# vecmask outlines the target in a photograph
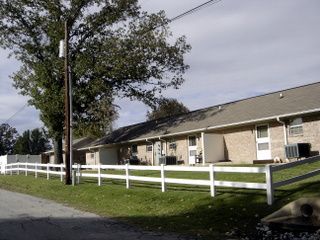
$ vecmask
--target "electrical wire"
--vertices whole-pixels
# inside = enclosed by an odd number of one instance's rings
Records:
[[[28,103],[25,104],[20,108],[12,115],[5,121],[3,122],[4,124],[7,123],[12,119],[18,114],[25,109],[28,105]]]
[[[203,3],[197,6],[182,13],[170,19],[169,20],[167,23],[160,25],[154,28],[149,30],[148,32],[153,30],[166,24],[171,23],[182,18],[194,13],[202,9],[218,3],[222,1],[223,0],[210,0],[208,1]],[[12,119],[18,114],[25,109],[28,105],[28,103],[27,103],[23,106],[5,121],[3,122],[5,123],[9,122]],[[146,31],[145,33],[147,33]]]
[[[168,20],[168,21],[161,24],[153,27],[142,33],[141,32],[141,36],[145,35],[145,34],[154,30],[158,28],[173,22],[187,16],[196,12],[202,9],[210,6],[214,4],[216,4],[222,1],[223,0],[210,0],[208,1],[203,3],[176,16]]]
[[[197,6],[178,15],[174,17],[169,20],[170,23],[177,20],[182,18],[186,16],[194,13],[206,7],[210,6],[214,4],[216,4],[222,1],[223,0],[210,0]]]

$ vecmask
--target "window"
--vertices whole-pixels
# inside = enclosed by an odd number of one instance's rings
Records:
[[[169,149],[171,150],[175,150],[176,148],[176,143],[174,139],[171,139],[169,142]]]
[[[262,125],[264,126],[257,126],[257,138],[267,138],[268,136],[268,126],[266,125]]]
[[[197,151],[195,150],[191,150],[189,153],[190,156],[196,156]]]
[[[258,143],[258,149],[259,151],[264,150],[269,150],[269,143]]]
[[[153,147],[152,143],[148,143],[146,146],[146,150],[147,152],[151,152]]]
[[[138,151],[137,145],[135,144],[131,146],[131,153],[137,153]]]
[[[90,156],[91,154],[91,159],[94,159],[95,157],[95,153],[91,153]]]
[[[196,146],[196,137],[194,136],[190,136],[189,139],[189,146]]]
[[[296,118],[291,121],[290,120],[289,129],[289,135],[291,136],[302,135],[303,133],[303,123],[302,118]]]

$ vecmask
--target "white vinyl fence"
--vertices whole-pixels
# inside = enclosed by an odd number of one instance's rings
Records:
[[[162,193],[166,191],[166,184],[173,184],[207,186],[210,188],[210,193],[212,197],[216,196],[216,187],[224,187],[266,190],[267,198],[267,202],[270,206],[274,200],[274,189],[286,185],[315,176],[320,174],[320,169],[284,180],[279,182],[273,182],[273,176],[274,172],[292,168],[293,167],[320,161],[320,156],[316,156],[290,163],[274,165],[267,165],[263,167],[242,167],[220,166],[212,165],[199,167],[179,166],[168,166],[164,165],[158,166],[148,166],[120,165],[73,165],[73,183],[80,183],[81,178],[97,178],[98,185],[101,186],[103,179],[116,179],[125,180],[126,184],[126,188],[130,188],[130,181],[136,181],[157,183],[161,184]],[[46,174],[48,181],[51,175],[59,175],[62,182],[65,174],[65,169],[64,165],[54,164],[20,163],[15,163],[11,164],[5,164],[1,166],[4,174],[23,174],[27,175],[30,171],[37,178],[39,173]],[[265,174],[265,183],[226,181],[216,180],[215,173],[242,173]],[[172,178],[166,177],[166,172],[203,172],[208,173],[210,179],[188,179]],[[142,171],[160,171],[160,177],[135,176],[129,170]],[[124,170],[124,174],[108,174],[101,172],[103,170]]]

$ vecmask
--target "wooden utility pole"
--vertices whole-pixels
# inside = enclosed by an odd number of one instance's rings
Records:
[[[67,185],[71,185],[71,177],[70,150],[70,148],[72,152],[72,144],[70,141],[70,135],[71,131],[70,126],[71,119],[70,118],[70,96],[71,92],[70,85],[69,72],[68,51],[69,38],[68,25],[66,20],[65,23],[65,31],[64,52],[64,56],[65,64],[64,62],[65,74],[65,83],[64,81],[65,89],[65,93],[64,97],[65,103],[65,184]]]

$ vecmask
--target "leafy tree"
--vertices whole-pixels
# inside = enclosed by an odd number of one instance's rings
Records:
[[[4,155],[11,154],[13,153],[13,149],[19,135],[18,134],[17,130],[9,125],[5,123],[0,125],[0,155]]]
[[[115,97],[126,97],[139,100],[149,105],[154,105],[160,97],[161,91],[170,87],[177,88],[184,82],[183,74],[189,66],[184,63],[183,57],[190,49],[183,36],[174,41],[170,39],[171,34],[167,25],[168,21],[163,11],[151,14],[141,11],[137,0],[33,0],[0,0],[0,46],[10,49],[12,53],[22,64],[21,70],[13,74],[14,86],[19,89],[21,94],[31,97],[29,103],[41,111],[40,117],[54,139],[56,155],[58,162],[62,162],[62,143],[64,114],[63,88],[63,62],[58,57],[58,48],[59,42],[64,36],[64,22],[68,22],[68,35],[70,39],[69,52],[73,90],[74,130],[79,135],[90,133],[97,135],[105,133],[116,116],[116,109],[113,103]]]
[[[36,128],[31,131],[29,130],[24,131],[22,135],[18,138],[14,147],[14,153],[17,154],[24,154],[37,155],[42,153],[48,150],[50,147],[49,141],[46,135],[43,130]]]
[[[166,99],[162,100],[159,104],[154,107],[153,108],[151,112],[148,111],[146,116],[148,120],[152,120],[157,119],[164,117],[171,116],[175,115],[189,112],[189,110],[183,103],[179,102],[175,99],[171,99],[173,98],[169,99]]]

